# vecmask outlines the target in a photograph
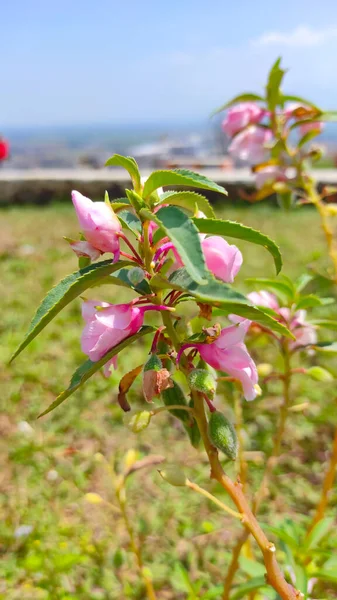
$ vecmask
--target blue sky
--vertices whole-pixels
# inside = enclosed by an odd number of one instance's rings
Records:
[[[235,94],[246,89],[259,92],[270,64],[279,55],[284,56],[284,64],[290,69],[285,87],[289,92],[306,95],[326,108],[337,108],[337,0],[284,0],[280,2],[273,0],[127,0],[56,0],[0,0],[0,126],[101,123],[112,123],[205,118],[211,110]]]

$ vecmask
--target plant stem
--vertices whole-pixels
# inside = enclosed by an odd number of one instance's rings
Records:
[[[243,425],[243,415],[242,410],[241,397],[236,389],[234,392],[234,407],[236,419],[236,431],[238,439],[238,453],[239,473],[243,491],[246,492],[247,482],[247,463],[244,457],[244,448]]]
[[[238,512],[242,514],[242,521],[247,529],[248,533],[251,533],[257,542],[262,552],[267,573],[266,580],[278,593],[283,600],[298,600],[300,593],[295,590],[291,585],[287,583],[277,562],[275,554],[275,548],[274,544],[270,543],[257,521],[242,490],[242,485],[238,482],[233,482],[224,472],[218,457],[218,451],[210,442],[207,431],[208,427],[205,411],[203,397],[198,393],[193,393],[194,403],[194,412],[204,446],[209,459],[211,470],[211,478],[216,479],[227,492],[236,506]],[[179,351],[180,343],[173,326],[171,314],[166,313],[162,313],[163,322],[167,329],[167,331],[176,350]]]
[[[243,515],[233,510],[219,500],[213,495],[203,488],[202,488],[197,484],[187,479],[186,482],[186,486],[204,496],[210,500],[219,507],[226,512],[232,515],[232,516],[241,520],[243,519]]]
[[[310,526],[307,532],[307,537],[309,534],[317,523],[324,518],[325,511],[327,507],[329,500],[330,493],[332,489],[334,482],[336,474],[337,466],[337,429],[336,427],[334,438],[332,452],[330,459],[329,465],[325,476],[320,500],[317,506],[315,514]]]
[[[290,354],[287,340],[283,345],[284,367],[284,373],[281,378],[283,383],[283,402],[280,411],[280,416],[278,426],[274,438],[272,452],[268,459],[259,489],[257,491],[254,498],[252,508],[254,516],[258,513],[261,503],[266,495],[267,485],[271,477],[276,460],[280,453],[282,442],[284,436],[285,428],[291,404],[290,387],[292,374],[290,362]],[[247,529],[239,539],[233,550],[231,562],[225,579],[223,596],[223,600],[229,600],[231,589],[235,574],[239,566],[239,558],[242,548],[251,533]]]
[[[124,477],[119,484],[116,491],[116,495],[120,508],[125,525],[129,535],[130,541],[130,546],[136,558],[137,564],[146,589],[148,600],[156,600],[156,596],[151,579],[147,574],[143,563],[140,546],[137,543],[135,534],[131,523],[128,516],[126,508],[125,489],[125,482]]]

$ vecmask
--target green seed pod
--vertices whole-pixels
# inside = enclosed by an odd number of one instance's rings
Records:
[[[186,477],[181,467],[175,466],[168,466],[164,470],[160,470],[159,473],[163,479],[173,486],[186,486]]]
[[[308,369],[307,373],[312,379],[323,382],[328,381],[332,381],[333,377],[331,373],[325,369],[319,366],[315,366]]]
[[[208,426],[208,433],[211,443],[229,457],[230,459],[235,460],[237,456],[238,448],[238,442],[235,430],[233,426],[223,414],[217,411],[212,413],[211,414]]]
[[[161,361],[156,354],[151,354],[148,360],[144,365],[144,369],[143,367],[144,372],[151,370],[158,371],[163,368],[162,362]]]
[[[189,373],[188,378],[189,385],[191,389],[204,393],[211,399],[213,398],[216,390],[216,382],[214,378],[211,373],[206,370],[202,369],[195,369]]]

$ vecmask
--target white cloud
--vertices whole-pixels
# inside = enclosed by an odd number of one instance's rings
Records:
[[[268,32],[253,41],[254,45],[264,46],[269,45],[279,45],[295,47],[307,47],[320,45],[333,38],[337,38],[337,27],[331,27],[323,29],[314,29],[305,25],[300,25],[289,32],[280,32],[274,31]]]

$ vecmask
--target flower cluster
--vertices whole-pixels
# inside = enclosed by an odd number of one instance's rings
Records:
[[[231,139],[228,151],[234,158],[242,160],[256,166],[262,163],[260,167],[254,167],[256,188],[260,189],[278,183],[285,183],[294,176],[291,169],[287,168],[287,164],[280,165],[277,161],[270,161],[270,164],[263,164],[269,161],[270,151],[276,142],[276,130],[281,138],[286,139],[293,125],[298,125],[298,131],[301,138],[308,134],[317,135],[323,130],[323,123],[319,121],[312,121],[313,109],[303,104],[291,102],[285,108],[274,113],[260,106],[254,102],[242,102],[230,107],[222,124],[222,129]]]
[[[145,305],[143,296],[127,304],[111,304],[97,300],[83,301],[82,314],[85,324],[81,340],[82,351],[94,362],[98,361],[110,350],[127,338],[137,333],[143,324],[145,312],[172,310],[170,305],[151,303],[151,297]],[[115,262],[123,253],[120,246],[123,236],[120,223],[110,204],[99,202],[93,202],[75,190],[71,195],[82,232],[82,239],[71,244],[72,248],[78,256],[85,256],[93,260],[104,253],[113,253]],[[249,325],[249,321],[245,321],[239,325],[223,329],[217,339],[212,344],[194,344],[204,361],[216,369],[224,371],[242,383],[244,394],[247,400],[252,400],[256,395],[257,373],[256,367],[243,342],[245,334]],[[242,264],[242,254],[236,246],[229,244],[223,237],[199,235],[201,246],[207,268],[216,278],[227,283],[232,283]],[[161,271],[169,254],[172,253],[173,261],[171,272],[183,267],[183,262],[173,243],[164,237],[153,256],[152,265],[156,273]],[[104,366],[104,376],[109,376],[111,367],[117,367],[117,356],[113,356]],[[143,270],[145,277],[149,276],[136,250],[134,258]],[[148,235],[150,244],[157,226],[153,223]],[[190,346],[185,344],[182,349]],[[199,217],[205,215],[198,213]]]

